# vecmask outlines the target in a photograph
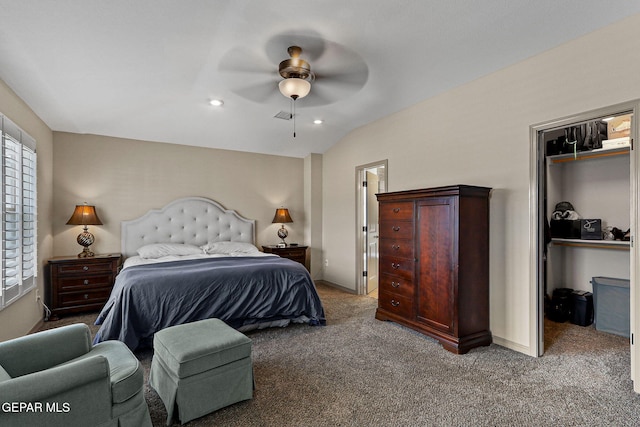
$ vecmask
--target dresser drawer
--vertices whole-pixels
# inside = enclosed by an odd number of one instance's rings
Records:
[[[104,262],[68,263],[54,264],[55,273],[59,275],[81,274],[83,275],[91,273],[106,272],[110,272],[114,269],[112,261],[106,260]]]
[[[413,281],[415,265],[415,260],[410,259],[384,256],[380,258],[379,265],[379,270],[381,274],[387,274],[400,277],[411,282]]]
[[[302,248],[286,248],[288,249],[283,249],[277,253],[279,256],[287,258],[304,258],[306,254],[306,249]]]
[[[391,293],[387,293],[382,291],[379,294],[379,298],[378,302],[380,308],[403,318],[411,318],[413,315],[413,303],[411,298]]]
[[[59,304],[61,308],[73,306],[83,306],[91,304],[98,304],[103,305],[109,297],[111,290],[110,288],[105,288],[101,289],[94,289],[83,292],[79,292],[59,293]]]
[[[405,239],[379,239],[379,252],[380,256],[388,256],[411,259],[414,259],[413,241]]]
[[[412,298],[414,295],[414,286],[413,282],[407,279],[402,278],[383,273],[380,275],[379,282],[380,291],[404,296]]]
[[[413,239],[413,222],[409,221],[381,221],[379,228],[379,235],[381,239]]]
[[[414,205],[413,202],[391,202],[389,203],[384,203],[380,204],[379,209],[379,217],[381,221],[385,221],[404,220],[412,220],[414,211],[413,208]]]
[[[70,276],[60,277],[58,280],[58,291],[71,291],[84,289],[99,288],[110,287],[113,282],[113,274],[105,274],[101,275],[86,276],[80,277]]]
[[[107,301],[118,273],[122,257],[120,253],[111,253],[88,258],[82,258],[71,256],[65,256],[50,258],[47,266],[49,271],[47,287],[45,285],[45,300],[51,311],[48,320],[57,320],[62,315],[99,310]]]

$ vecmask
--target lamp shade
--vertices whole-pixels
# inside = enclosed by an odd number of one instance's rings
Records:
[[[277,208],[272,223],[291,223],[293,222],[291,217],[287,208]]]
[[[101,225],[103,224],[97,215],[95,207],[90,205],[85,204],[83,205],[76,205],[75,209],[72,215],[66,224],[69,225]]]
[[[308,95],[310,91],[311,86],[310,82],[304,79],[300,78],[287,78],[279,82],[279,89],[282,94],[286,97],[297,99],[302,98]]]

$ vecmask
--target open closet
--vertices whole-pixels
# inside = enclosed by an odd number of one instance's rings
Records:
[[[595,322],[596,329],[629,337],[630,223],[630,132],[631,113],[624,112],[612,116],[596,118],[592,120],[542,132],[545,151],[545,180],[546,198],[545,215],[548,221],[550,241],[546,253],[546,318],[560,322],[568,321],[585,326]]]
[[[532,127],[533,159],[535,163],[534,185],[532,195],[537,209],[532,218],[535,223],[535,250],[537,314],[537,355],[542,355],[545,350],[544,331],[546,322],[565,322],[607,333],[629,338],[632,355],[632,377],[634,361],[633,338],[637,295],[636,286],[637,266],[633,238],[638,209],[638,175],[634,137],[637,132],[637,102],[604,108]]]

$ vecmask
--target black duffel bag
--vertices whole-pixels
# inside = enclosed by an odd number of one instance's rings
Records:
[[[556,322],[565,322],[570,319],[572,306],[571,295],[573,293],[573,289],[567,288],[557,288],[553,290],[551,301],[548,309],[547,316],[548,319]]]

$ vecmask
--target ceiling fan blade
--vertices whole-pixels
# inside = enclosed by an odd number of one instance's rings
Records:
[[[278,84],[275,78],[273,81],[264,81],[239,87],[235,89],[232,88],[232,92],[248,100],[260,103],[264,103],[270,101],[278,96],[282,97],[278,90]]]
[[[277,73],[277,63],[273,64],[263,55],[255,52],[254,50],[241,47],[234,47],[222,56],[218,66],[218,70],[224,73],[243,73],[270,74]]]
[[[321,88],[316,88],[312,87],[311,91],[308,96],[298,101],[296,101],[298,106],[301,108],[322,106],[329,105],[339,100],[342,97],[336,96],[334,94],[328,93]]]

